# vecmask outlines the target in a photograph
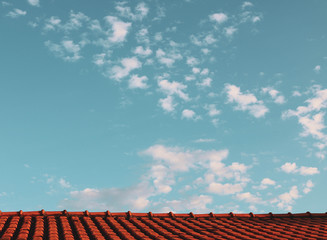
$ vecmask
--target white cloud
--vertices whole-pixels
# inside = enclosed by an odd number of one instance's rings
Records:
[[[104,53],[100,53],[102,54],[97,54],[93,56],[93,63],[97,65],[97,66],[101,66],[105,64],[106,63],[105,56],[106,58],[106,54]]]
[[[110,41],[116,43],[125,41],[125,39],[128,33],[129,28],[131,27],[131,23],[127,22],[120,21],[117,17],[112,16],[108,16],[104,18],[107,22],[111,24],[112,28],[112,34],[109,38]]]
[[[284,96],[281,95],[280,92],[275,89],[271,87],[264,87],[266,88],[262,88],[262,92],[264,93],[268,93],[274,101],[275,103],[280,104],[284,104],[286,102]]]
[[[228,183],[224,184],[213,182],[211,183],[210,183],[207,190],[208,190],[208,192],[220,195],[229,195],[237,193],[242,191],[243,189],[243,188],[242,184],[236,183],[238,184],[230,184]]]
[[[314,186],[313,182],[310,180],[308,180],[305,185],[303,191],[303,193],[307,194],[311,191]]]
[[[173,81],[174,82],[170,82],[167,80],[162,80],[158,82],[158,85],[160,90],[168,95],[176,95],[182,99],[188,102],[189,98],[188,94],[184,93],[184,91],[187,87],[187,86],[179,82]]]
[[[143,46],[139,46],[135,48],[134,53],[143,57],[146,57],[152,54],[152,51],[149,47],[145,48],[141,47]]]
[[[182,55],[177,52],[174,51],[167,53],[161,49],[159,48],[156,52],[156,56],[158,60],[161,64],[165,64],[168,67],[172,67],[176,60],[179,60],[183,58]]]
[[[208,114],[211,118],[212,117],[219,115],[221,112],[220,110],[216,109],[216,105],[214,104],[208,104],[210,105],[205,105],[204,109],[205,108],[208,112]]]
[[[197,83],[198,86],[203,87],[210,87],[212,82],[212,79],[209,77],[208,77],[204,79],[203,78],[202,82]]]
[[[148,206],[149,202],[148,198],[150,197],[153,192],[153,189],[144,183],[134,186],[126,188],[112,188],[104,189],[86,188],[80,191],[70,191],[70,199],[65,199],[59,204],[59,208],[76,210],[81,209],[87,209],[95,211],[104,211],[108,209],[112,211],[120,211],[123,209],[134,211],[138,211],[142,210]]]
[[[60,186],[64,188],[71,188],[71,184],[69,182],[62,178],[60,178],[59,181]]]
[[[320,174],[318,168],[314,167],[307,167],[303,166],[299,167],[294,163],[287,162],[281,166],[281,170],[287,173],[298,173],[305,176],[308,175]]]
[[[252,18],[252,22],[255,23],[261,21],[261,18],[259,16],[255,16]]]
[[[273,186],[276,185],[276,182],[273,180],[269,178],[264,178],[261,182],[259,186],[253,186],[254,189],[264,190],[265,189],[269,186]]]
[[[196,140],[193,142],[200,143],[205,143],[217,141],[214,139],[206,139],[200,138]]]
[[[187,65],[194,66],[194,65],[198,65],[199,64],[199,60],[197,58],[193,57],[187,57],[187,62],[186,60]]]
[[[134,21],[137,20],[141,20],[145,17],[146,17],[149,11],[149,9],[144,2],[139,3],[135,8],[135,13],[133,13],[130,7],[124,6],[125,2],[121,2],[117,4],[116,9],[119,13],[121,17],[128,18]]]
[[[80,29],[84,24],[89,22],[90,18],[84,14],[85,13],[79,12],[75,13],[74,11],[70,11],[69,19],[66,23],[62,23],[61,19],[55,16],[51,16],[51,17],[45,20],[44,30],[48,31],[55,30],[59,30],[63,31],[67,33],[71,31]]]
[[[45,20],[45,23],[44,30],[54,30],[59,26],[60,26],[61,21],[62,20],[57,17],[53,16],[49,17],[51,18]]]
[[[251,7],[254,5],[250,2],[246,1],[242,4],[242,9],[245,9],[247,7]]]
[[[282,194],[278,196],[279,197],[275,200],[278,202],[277,207],[284,210],[289,211],[293,210],[292,209],[292,206],[295,202],[296,199],[300,198],[299,192],[297,186],[293,186],[290,190],[291,191]]]
[[[33,6],[41,6],[39,4],[39,0],[28,0],[28,3]]]
[[[228,96],[228,103],[233,103],[234,101],[237,105],[234,110],[248,111],[251,113],[250,114],[257,118],[263,117],[269,110],[268,109],[263,103],[262,101],[257,100],[257,98],[251,93],[247,93],[243,94],[240,90],[240,88],[234,85],[228,84],[225,86],[225,90]]]
[[[226,14],[222,13],[214,13],[216,14],[209,15],[210,20],[213,21],[214,21],[220,24],[228,20],[228,16]]]
[[[184,109],[182,112],[182,118],[191,119],[195,118],[196,115],[194,111],[189,109]]]
[[[169,95],[165,98],[161,99],[159,99],[159,103],[163,109],[167,112],[171,112],[175,110],[175,107],[178,105],[173,103],[173,97]]]
[[[13,18],[16,18],[21,16],[25,16],[27,13],[27,12],[20,9],[15,8],[15,9],[12,10],[14,11],[10,11],[6,16]]]
[[[225,34],[227,37],[231,37],[235,34],[233,33],[236,33],[238,29],[232,26],[228,27],[223,30],[225,30]]]
[[[244,201],[248,203],[254,204],[255,203],[261,203],[263,202],[261,198],[254,195],[249,192],[244,192],[246,193],[240,193],[236,194],[236,199],[241,200],[239,201]]]
[[[314,71],[317,73],[319,73],[321,69],[321,67],[322,66],[318,65],[314,67]]]
[[[303,95],[298,91],[293,91],[292,96],[294,97],[298,97]]]
[[[51,42],[52,41],[46,41],[45,44],[49,49],[49,50],[55,54],[55,56],[62,58],[64,61],[73,62],[74,62],[82,58],[82,57],[80,54],[81,49],[80,45],[76,43],[76,44],[71,40],[62,40],[60,44],[56,44]]]
[[[133,89],[135,88],[139,88],[144,89],[148,88],[148,86],[146,82],[148,81],[148,78],[145,76],[140,76],[140,77],[137,75],[132,75],[130,79],[129,80],[129,88]]]
[[[111,70],[113,78],[119,81],[121,79],[129,75],[130,72],[136,69],[141,68],[142,64],[136,57],[132,57],[130,58],[123,58],[121,61],[122,68],[121,66],[119,66],[115,65]]]

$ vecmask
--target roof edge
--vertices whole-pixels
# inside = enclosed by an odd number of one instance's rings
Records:
[[[4,212],[0,211],[0,216],[97,216],[120,217],[125,217],[129,218],[134,217],[147,217],[151,218],[156,217],[179,218],[183,218],[187,217],[192,218],[234,218],[232,217],[241,218],[286,218],[309,217],[327,217],[327,212],[323,213],[313,213],[309,212],[301,213],[290,213],[292,212],[284,213],[278,213],[274,214],[270,212],[265,214],[259,213],[261,214],[247,213],[232,213],[234,212],[226,213],[206,213],[194,214],[193,212],[187,213],[175,213],[171,212],[167,213],[154,213],[150,212],[146,213],[140,213],[128,211],[129,212],[112,212],[108,211],[102,212],[89,212],[88,210],[82,211],[69,211],[65,210],[61,211],[47,211],[43,210],[37,211],[12,211]]]

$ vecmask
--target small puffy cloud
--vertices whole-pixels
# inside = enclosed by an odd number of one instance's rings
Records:
[[[214,139],[206,139],[200,138],[196,140],[193,142],[200,143],[205,143],[217,141]]]
[[[93,63],[97,65],[97,66],[101,66],[105,64],[106,63],[105,56],[106,58],[106,54],[104,53],[100,53],[102,54],[97,54],[93,56]]]
[[[45,20],[44,29],[45,31],[58,30],[63,31],[67,33],[71,31],[80,29],[84,24],[89,22],[90,18],[83,13],[82,12],[78,12],[70,11],[70,13],[68,21],[64,23],[59,18],[55,16],[51,16],[51,17]]]
[[[281,166],[281,170],[287,173],[299,173],[301,175],[305,175],[303,176],[310,175],[319,174],[319,172],[318,168],[314,167],[307,167],[303,166],[299,167],[294,163],[287,162]]]
[[[322,66],[319,65],[315,66],[313,70],[317,73],[319,73],[321,69],[321,67]]]
[[[137,75],[132,75],[130,79],[129,80],[129,88],[133,89],[135,88],[139,88],[143,89],[148,88],[148,86],[146,82],[148,81],[148,78],[145,76],[140,76],[140,77]]]
[[[108,16],[104,18],[107,22],[111,24],[112,28],[112,34],[109,38],[110,41],[116,43],[125,41],[125,39],[128,33],[129,28],[131,27],[131,23],[127,22],[124,22],[120,20],[116,17],[112,16]]]
[[[253,17],[252,18],[252,22],[255,23],[261,21],[261,18],[259,16],[255,16]]]
[[[238,29],[232,26],[228,27],[224,29],[225,31],[225,35],[228,37],[232,37],[235,32],[236,34],[236,32]]]
[[[242,9],[244,9],[248,7],[252,7],[254,5],[250,2],[246,1],[242,4]]]
[[[60,186],[64,188],[71,188],[71,184],[69,182],[62,178],[60,178],[59,181]]]
[[[141,47],[143,46],[139,46],[135,48],[134,53],[143,57],[146,57],[152,54],[152,51],[149,47],[145,48]]]
[[[21,16],[25,16],[27,13],[27,12],[20,9],[15,8],[6,15],[7,16],[11,18],[17,18]]]
[[[298,97],[303,95],[298,91],[294,90],[296,91],[293,91],[292,96],[294,97]]]
[[[54,30],[59,26],[60,26],[61,21],[62,20],[57,17],[53,16],[49,17],[51,18],[45,20],[45,23],[44,30]]]
[[[244,192],[246,193],[240,193],[236,194],[236,199],[241,200],[239,201],[244,201],[248,203],[254,204],[255,203],[262,203],[262,199],[261,198],[254,195],[249,192]]]
[[[310,180],[308,180],[305,184],[303,191],[303,193],[307,194],[311,191],[314,186],[313,182]]]
[[[136,57],[132,57],[130,58],[125,58],[121,60],[121,65],[123,66],[117,66],[119,65],[114,66],[111,70],[112,76],[113,78],[119,81],[121,79],[129,75],[130,72],[136,69],[141,68],[142,64]]]
[[[269,178],[264,178],[261,182],[259,186],[253,186],[254,189],[264,190],[265,189],[269,186],[273,186],[276,185],[276,182],[273,180]]]
[[[135,186],[130,187],[126,188],[112,188],[104,189],[86,188],[80,191],[70,191],[70,197],[60,202],[59,207],[62,208],[75,210],[82,209],[89,209],[95,211],[105,211],[106,209],[110,209],[113,211],[120,211],[123,209],[129,209],[132,211],[138,211],[142,210],[148,206],[149,202],[148,197],[153,193],[153,189],[146,184],[142,183]]]
[[[212,82],[212,78],[208,77],[204,79],[203,78],[202,82],[197,83],[198,86],[203,87],[210,87]]]
[[[40,0],[28,0],[28,3],[33,6],[40,6],[39,1]]]
[[[196,115],[194,111],[189,109],[184,109],[182,112],[182,118],[191,119],[193,119],[195,116]]]
[[[291,187],[290,191],[282,194],[278,196],[279,197],[275,200],[278,202],[277,207],[284,210],[289,211],[293,210],[292,209],[292,206],[295,202],[296,199],[300,198],[299,192],[297,186],[292,186],[294,187]]]
[[[221,112],[220,110],[216,109],[216,105],[214,104],[208,104],[207,106],[206,104],[204,108],[208,111],[208,115],[211,117],[214,117],[220,114]]]
[[[76,44],[71,40],[62,40],[60,44],[56,44],[51,42],[52,41],[47,41],[45,42],[45,46],[48,47],[51,52],[55,54],[54,55],[61,58],[65,61],[72,62],[74,62],[78,60],[82,57],[80,54],[81,49],[80,45],[76,43]]]
[[[127,18],[133,20],[133,21],[137,20],[141,20],[145,17],[146,17],[149,11],[149,9],[145,3],[143,2],[139,3],[135,8],[134,14],[132,11],[130,7],[124,6],[125,4],[125,2],[121,2],[117,4],[116,9],[119,13],[121,17]]]
[[[220,24],[228,20],[228,16],[226,14],[222,13],[215,13],[211,15],[209,15],[209,19],[212,21],[214,21],[218,23],[219,24]]]
[[[274,101],[275,103],[280,104],[284,104],[286,101],[284,97],[284,96],[281,95],[280,92],[275,89],[271,87],[264,87],[266,88],[262,88],[262,92],[264,93],[268,93]]]
[[[187,57],[187,62],[186,60],[187,65],[194,66],[199,64],[199,60],[197,58],[193,57]]]
[[[185,199],[179,200],[173,200],[165,201],[161,203],[159,203],[159,211],[162,212],[170,212],[170,211],[174,212],[187,211],[191,211],[195,213],[199,213],[208,212],[209,210],[210,209],[206,206],[209,204],[213,202],[213,198],[211,196],[205,195],[196,195]]]
[[[242,191],[243,189],[243,188],[242,184],[238,183],[239,184],[235,184],[225,183],[225,184],[213,182],[209,184],[207,191],[210,193],[218,194],[219,195],[229,195],[237,193]]]
[[[230,84],[226,84],[225,89],[226,94],[227,92],[228,102],[229,103],[235,103],[237,104],[235,108],[234,107],[235,110],[248,111],[250,112],[250,114],[257,118],[263,117],[269,110],[268,109],[263,103],[263,102],[258,100],[252,93],[243,93],[241,92],[239,87]]]
[[[169,95],[165,98],[161,99],[159,99],[159,102],[160,106],[165,110],[163,111],[170,112],[174,111],[177,104],[174,104],[173,101],[173,97]]]
[[[168,95],[176,95],[182,99],[186,101],[190,100],[189,99],[189,96],[184,91],[187,87],[187,86],[179,82],[173,81],[174,82],[170,82],[167,80],[162,80],[158,82],[158,85],[160,90]]]
[[[183,58],[182,55],[175,51],[168,52],[168,53],[159,48],[156,52],[156,56],[158,60],[161,64],[165,64],[168,67],[172,67],[176,60],[179,60]]]

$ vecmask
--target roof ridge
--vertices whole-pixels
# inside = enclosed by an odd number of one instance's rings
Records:
[[[241,218],[280,218],[311,217],[327,217],[327,212],[323,213],[312,213],[308,211],[304,213],[290,213],[292,212],[284,213],[277,213],[273,214],[272,212],[255,214],[251,212],[249,213],[232,213],[234,212],[226,213],[212,213],[214,212],[206,213],[192,213],[194,212],[186,213],[175,213],[171,212],[167,213],[155,213],[151,212],[143,213],[127,211],[128,212],[109,212],[111,211],[98,212],[94,211],[94,212],[86,210],[84,211],[69,211],[65,210],[61,211],[46,211],[43,209],[39,211],[21,211],[23,210],[15,211],[8,211],[2,212],[0,209],[0,216],[98,216],[125,217],[129,218],[134,217],[150,217],[148,218],[157,217],[165,217],[174,218],[179,217],[202,218],[211,218],[209,217],[218,218],[230,218],[234,217]]]

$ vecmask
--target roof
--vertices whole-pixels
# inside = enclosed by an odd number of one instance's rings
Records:
[[[290,213],[286,214],[255,214],[251,213],[247,214],[236,214],[232,213],[226,214],[195,214],[191,213],[187,214],[161,213],[140,213],[124,212],[120,213],[102,212],[90,212],[46,211],[45,210],[30,212],[0,212],[0,239],[12,239],[110,239],[114,240],[123,239],[140,239],[144,240],[155,239],[161,240],[166,239],[185,239],[189,240],[204,239],[327,239],[327,213],[306,213],[294,214]]]

